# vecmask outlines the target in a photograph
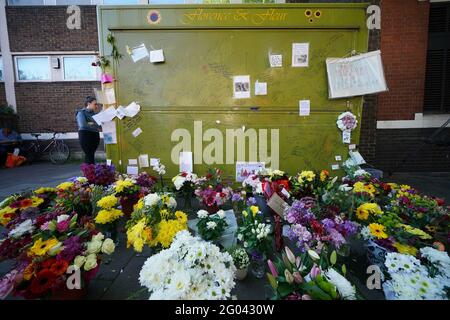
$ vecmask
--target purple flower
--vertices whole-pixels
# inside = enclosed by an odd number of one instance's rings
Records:
[[[82,246],[81,242],[80,237],[76,236],[74,236],[67,238],[63,243],[64,249],[56,256],[57,260],[61,260],[61,259],[69,261],[72,261],[77,255],[81,254],[82,250]]]
[[[58,232],[62,233],[66,231],[69,227],[71,223],[71,220],[69,219],[68,219],[58,222],[56,227],[58,231]]]
[[[337,249],[339,249],[341,245],[345,244],[346,242],[345,238],[343,237],[341,233],[334,229],[329,229],[328,232],[330,236],[330,240]]]
[[[289,223],[294,224],[307,224],[315,218],[314,214],[312,213],[310,208],[305,201],[302,201],[304,198],[302,200],[298,201],[299,200],[294,201],[294,202],[291,207],[287,209],[286,219]]]
[[[335,224],[334,221],[328,218],[326,218],[321,221],[324,227],[327,231],[333,228],[335,228]]]
[[[346,220],[346,221],[338,226],[338,230],[346,237],[356,234],[358,230],[358,225],[352,221]]]
[[[247,199],[247,206],[252,206],[257,205],[257,201],[256,198],[252,197],[251,197]]]
[[[243,200],[242,195],[241,197],[240,193],[233,193],[231,200],[232,202],[236,202],[241,201]]]
[[[310,243],[312,239],[313,238],[311,233],[304,227],[300,224],[293,224],[295,225],[291,225],[287,231],[287,235],[290,240],[295,241],[298,248],[303,252],[305,251],[305,245],[310,245]]]
[[[264,258],[262,253],[256,250],[253,250],[251,253],[251,257],[253,261],[262,261],[263,259]]]

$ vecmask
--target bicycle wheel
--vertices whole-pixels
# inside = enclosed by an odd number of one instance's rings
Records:
[[[68,146],[64,141],[60,140],[56,140],[49,152],[49,157],[51,162],[55,164],[63,164],[69,159],[70,155],[70,150]]]
[[[39,160],[41,154],[40,153],[39,147],[35,143],[31,143],[25,150],[25,156],[27,160],[27,163],[31,164],[32,163],[38,160]]]

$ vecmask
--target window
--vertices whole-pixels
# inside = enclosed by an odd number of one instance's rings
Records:
[[[47,81],[51,79],[50,72],[50,68],[49,57],[16,57],[16,76],[18,81]]]
[[[1,55],[0,58],[0,81],[1,81],[5,80],[3,78],[3,61]]]
[[[96,71],[97,68],[93,67],[91,63],[95,62],[95,56],[64,56],[63,59],[63,71],[64,69],[63,78],[65,80],[69,80],[73,81],[82,80],[93,80],[93,81],[97,80]]]
[[[425,85],[424,112],[433,113],[450,113],[450,3],[432,3],[430,8],[429,27],[429,36],[426,71]]]
[[[44,0],[8,0],[8,4],[12,6],[27,5],[44,5]]]

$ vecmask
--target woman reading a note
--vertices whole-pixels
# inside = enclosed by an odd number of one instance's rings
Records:
[[[85,106],[82,110],[77,111],[76,116],[78,127],[78,131],[79,141],[82,149],[85,154],[85,163],[91,164],[95,164],[95,152],[99,144],[100,138],[99,132],[101,128],[95,121],[93,117],[100,109],[95,98],[88,95],[85,100]]]

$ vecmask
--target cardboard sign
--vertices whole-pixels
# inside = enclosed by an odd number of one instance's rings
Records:
[[[284,218],[284,209],[287,205],[287,203],[276,193],[274,193],[271,197],[267,203],[268,206],[281,217]]]

